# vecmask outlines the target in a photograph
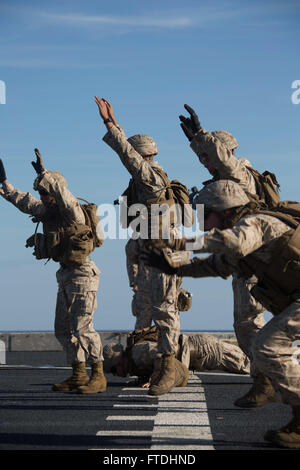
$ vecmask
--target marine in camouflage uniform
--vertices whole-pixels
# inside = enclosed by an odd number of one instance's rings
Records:
[[[151,292],[153,284],[152,278],[153,272],[153,268],[145,265],[141,256],[145,248],[143,240],[137,239],[139,240],[130,239],[126,245],[126,259],[127,271],[130,285],[133,289],[132,310],[132,314],[136,317],[135,330],[140,330],[151,326],[154,319],[153,316],[153,301]],[[166,301],[171,300],[173,295],[178,297],[179,290],[182,282],[181,278],[178,276],[173,280],[177,282],[175,291],[168,294],[166,291]],[[173,328],[180,332],[180,315],[175,315],[174,319]],[[153,275],[157,275],[156,271]],[[174,352],[174,346],[172,350]]]
[[[191,149],[195,152],[201,162],[211,174],[213,178],[204,184],[221,179],[229,179],[237,182],[249,194],[256,195],[258,190],[255,179],[253,175],[253,169],[250,162],[244,158],[236,158],[235,153],[238,143],[236,139],[228,131],[220,130],[209,132],[202,128],[193,109],[186,105],[184,106],[190,114],[190,119],[180,115],[181,126],[189,140]],[[239,346],[251,360],[252,356],[251,346],[257,334],[265,324],[264,314],[265,308],[252,296],[250,292],[257,282],[256,276],[252,276],[246,279],[235,272],[232,276],[232,282],[234,305],[233,313],[234,315],[234,328]],[[265,380],[252,364],[251,374],[254,380],[254,385],[246,395],[236,400],[235,405],[243,407],[251,407],[255,406],[255,396],[257,388],[260,389]],[[194,200],[194,204],[198,204],[197,195]]]
[[[277,217],[265,214],[261,211],[252,211],[249,205],[249,212],[240,212],[241,216],[238,222],[230,228],[221,228],[228,225],[229,209],[238,209],[243,206],[247,207],[249,200],[239,185],[231,181],[220,180],[205,187],[199,194],[199,201],[204,204],[209,211],[205,219],[205,229],[210,231],[198,238],[193,245],[193,251],[201,253],[214,253],[207,258],[193,258],[190,263],[167,272],[176,272],[182,276],[202,277],[215,276],[227,277],[238,271],[243,275],[247,275],[242,262],[251,253],[254,266],[269,264],[275,255],[274,249],[278,244],[278,240],[292,228]],[[291,405],[293,413],[292,421],[279,430],[268,431],[265,436],[266,440],[284,447],[300,448],[300,372],[299,351],[296,345],[300,338],[300,280],[298,289],[288,299],[287,306],[280,311],[274,310],[275,316],[258,332],[252,345],[252,357],[256,368],[269,379],[272,385],[285,404]],[[297,277],[297,271],[292,275]],[[158,261],[153,264],[159,266]],[[281,292],[279,284],[278,294]]]
[[[173,379],[167,380],[162,377],[174,377],[172,363],[177,347],[180,330],[180,320],[177,301],[181,279],[176,275],[168,275],[154,268],[144,269],[142,262],[138,261],[136,265],[138,272],[136,279],[137,295],[139,300],[142,295],[145,305],[142,313],[147,312],[147,318],[142,320],[142,315],[138,313],[138,320],[149,326],[150,320],[153,320],[159,331],[158,348],[158,354],[163,357],[162,370],[165,370],[159,383],[166,385],[158,387],[154,386],[149,390],[150,394],[155,393],[159,394],[166,393],[172,388],[171,383]],[[158,153],[157,146],[152,138],[143,134],[138,134],[127,139],[123,130],[115,120],[111,104],[107,100],[96,98],[100,114],[103,119],[108,131],[103,138],[104,142],[108,144],[118,155],[122,163],[131,175],[135,188],[136,203],[141,204],[148,208],[148,216],[150,207],[149,201],[157,202],[159,196],[163,196],[166,191],[166,182],[162,175],[162,171],[157,162],[151,158]],[[145,249],[145,240],[140,237],[137,241],[129,242],[140,250]],[[152,235],[152,230],[158,229],[162,218],[157,223],[158,227],[154,226],[155,222],[151,219],[149,226]],[[165,220],[171,220],[167,217],[161,221],[163,225]],[[173,229],[169,227],[169,232]],[[170,367],[165,364],[169,363]]]
[[[193,335],[180,334],[176,354],[176,358],[186,366],[190,371],[220,370],[231,373],[242,374],[248,374],[250,370],[250,364],[249,360],[239,347],[231,343],[219,339],[211,335],[201,333]],[[157,355],[157,336],[156,327],[134,331],[130,336],[134,337],[133,345],[124,351],[122,345],[118,344],[109,344],[104,347],[104,371],[118,374],[121,368],[121,375],[123,375],[127,367],[129,375],[135,375],[148,382],[153,372],[154,363]],[[126,358],[127,362],[123,363]]]
[[[80,266],[67,266],[62,263],[56,275],[58,284],[58,290],[55,317],[55,336],[66,352],[68,361],[72,366],[74,375],[62,383],[53,385],[53,389],[57,391],[67,391],[77,388],[81,393],[103,391],[106,387],[106,383],[102,368],[103,357],[101,340],[99,335],[93,327],[93,316],[98,304],[96,296],[98,289],[100,271],[92,260],[87,258]],[[28,192],[24,193],[17,189],[6,179],[2,182],[1,196],[10,202],[22,212],[31,215],[35,220],[43,223],[44,235],[41,235],[41,241],[45,240],[60,227],[67,228],[76,224],[86,224],[85,215],[78,200],[67,188],[66,180],[60,173],[55,171],[45,170],[39,153],[36,148],[36,153],[40,168],[33,163],[39,174],[34,183],[34,189],[39,191],[41,200],[37,199]],[[40,243],[35,249],[35,254],[38,259],[48,258],[46,244]],[[87,374],[85,364],[87,360],[92,366],[92,379]],[[95,385],[96,377],[102,377],[100,390]],[[31,242],[28,246],[35,246],[34,235]],[[87,386],[81,389],[80,386]]]

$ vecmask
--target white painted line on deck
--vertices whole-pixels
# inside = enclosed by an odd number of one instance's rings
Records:
[[[126,449],[122,445],[122,439],[125,437],[136,436],[148,438],[151,436],[151,442],[149,450],[214,450],[213,441],[209,420],[207,406],[204,389],[201,383],[200,377],[196,375],[192,375],[189,380],[187,388],[177,388],[165,395],[156,398],[155,402],[151,403],[151,397],[147,395],[146,388],[143,393],[140,388],[133,389],[132,387],[122,389],[122,392],[130,390],[130,394],[122,393],[117,398],[129,398],[133,401],[138,398],[149,399],[149,403],[117,403],[112,406],[116,410],[125,410],[140,411],[139,415],[135,414],[130,416],[118,415],[112,415],[107,417],[107,421],[122,422],[123,429],[117,430],[99,430],[96,436],[110,436],[120,440],[120,445],[113,448],[116,449]],[[148,422],[153,421],[153,430],[124,430],[124,423],[135,420]],[[153,416],[144,416],[140,414],[144,411],[152,410],[157,413]]]
[[[152,441],[151,450],[170,450],[175,449],[210,450],[214,450],[212,437],[205,397],[204,389],[201,385],[201,381],[198,376],[193,375],[189,380],[188,385],[193,385],[193,387],[188,386],[182,389],[175,389],[166,395],[159,397],[158,410],[157,414],[154,418],[154,425],[152,433]]]
[[[154,421],[154,416],[144,416],[138,415],[130,416],[126,416],[122,415],[124,416],[108,416],[106,420],[107,421],[138,421],[138,420],[142,421],[146,421],[150,420]]]

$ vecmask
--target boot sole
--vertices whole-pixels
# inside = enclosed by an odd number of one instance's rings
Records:
[[[65,389],[55,388],[53,385],[52,390],[52,391],[63,392],[69,392],[74,390],[83,385],[87,385],[85,384],[81,384],[79,385],[73,386]]]
[[[93,391],[86,390],[83,390],[80,388],[77,389],[77,392],[80,394],[93,394],[102,393],[106,391],[106,387],[99,390]]]
[[[148,391],[148,395],[155,396],[160,396],[168,393],[172,391],[174,387],[172,387],[172,389],[161,392],[157,391],[154,388],[154,390],[150,388]]]

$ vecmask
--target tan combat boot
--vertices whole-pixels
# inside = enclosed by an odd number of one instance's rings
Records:
[[[65,382],[55,384],[52,386],[52,390],[57,391],[65,392],[70,391],[77,388],[79,386],[84,385],[89,381],[89,377],[86,371],[86,369],[85,362],[79,362],[81,363],[77,363],[73,364],[72,369],[73,367],[73,373],[71,377],[64,381]]]
[[[79,387],[78,388],[78,393],[83,394],[92,394],[105,392],[107,383],[103,370],[103,362],[96,362],[98,363],[93,363],[91,367],[92,369],[92,374],[90,379],[88,383]]]
[[[160,372],[158,378],[154,382],[150,383],[150,388],[147,394],[156,396],[165,394],[169,392],[174,386],[175,380],[175,355],[162,355],[161,366]]]
[[[269,379],[263,375],[259,374],[253,378],[253,384],[249,391],[243,396],[235,401],[234,404],[236,406],[246,408],[253,408],[260,407],[266,404],[279,401],[279,398],[277,396]]]
[[[289,423],[278,430],[269,430],[264,436],[265,440],[274,444],[278,446],[287,448],[296,449],[300,449],[300,406],[295,406],[297,407],[292,407],[293,417]]]
[[[180,360],[175,359],[175,378],[174,387],[184,387],[187,385],[189,377],[189,371],[185,365],[179,361]]]

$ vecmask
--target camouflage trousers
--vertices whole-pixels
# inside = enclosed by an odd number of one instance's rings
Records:
[[[136,280],[136,284],[138,288],[134,295],[132,303],[132,312],[136,317],[135,329],[139,330],[145,328],[150,327],[153,321],[158,328],[159,333],[158,348],[158,353],[165,354],[172,354],[176,353],[180,331],[180,316],[177,304],[178,295],[181,282],[181,278],[176,275],[168,275],[153,267],[145,266],[140,259],[139,266],[139,273]]]
[[[202,334],[188,336],[188,341],[190,352],[190,369],[198,371],[207,370],[221,370],[232,373],[243,374],[248,374],[250,371],[250,362],[248,358],[238,346],[225,341],[220,340],[214,336],[200,333]]]
[[[250,292],[252,288],[257,282],[257,278],[254,276],[248,279],[234,275],[232,283],[234,300],[234,328],[238,343],[243,352],[249,357],[250,361],[252,361],[252,344],[258,332],[264,327],[265,323],[264,315],[265,309],[251,294]],[[253,363],[251,366],[251,375],[256,375],[257,371]]]
[[[70,364],[87,361],[91,363],[98,362],[103,360],[102,351],[102,345],[100,337],[93,327],[93,316],[97,306],[97,300],[96,296],[98,288],[100,271],[92,261],[88,261],[81,266],[76,268],[66,267],[62,267],[58,270],[56,275],[58,284],[58,289],[55,319],[55,336],[60,343],[67,354],[67,359]]]
[[[300,299],[293,303],[278,315],[273,317],[257,334],[252,347],[252,353],[255,366],[265,375],[270,379],[275,390],[280,393],[283,402],[292,406],[300,406],[300,303]]]

